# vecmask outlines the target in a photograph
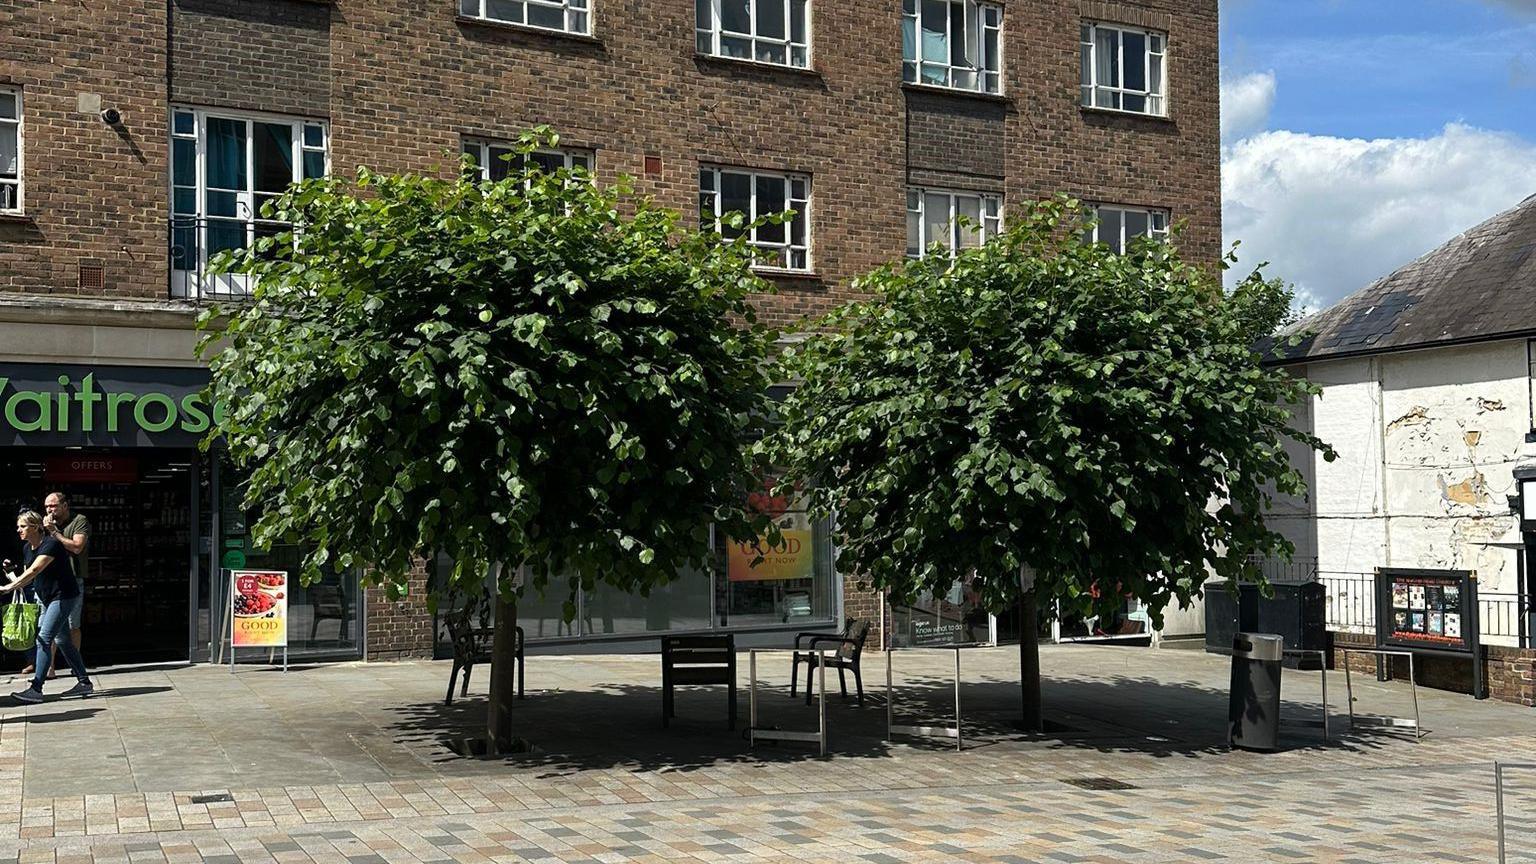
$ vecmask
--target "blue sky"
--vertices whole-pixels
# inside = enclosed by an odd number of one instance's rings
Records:
[[[1270,260],[1269,272],[1296,282],[1303,301],[1313,307],[1328,305],[1536,191],[1536,0],[1222,0],[1225,219],[1229,241],[1244,241],[1244,265]]]

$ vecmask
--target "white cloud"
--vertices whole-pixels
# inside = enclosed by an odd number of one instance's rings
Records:
[[[1220,89],[1221,121],[1221,137],[1223,142],[1238,139],[1262,130],[1267,126],[1276,91],[1276,80],[1273,71],[1247,74],[1232,80],[1223,80]]]
[[[1240,266],[1229,272],[1229,279],[1237,279],[1263,261],[1271,262],[1266,272],[1297,284],[1299,302],[1317,309],[1331,304],[1536,192],[1536,145],[1515,135],[1452,123],[1432,137],[1363,140],[1278,131],[1259,133],[1223,146],[1224,232],[1228,241],[1240,240]]]

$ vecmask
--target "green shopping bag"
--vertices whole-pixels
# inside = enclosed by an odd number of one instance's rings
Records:
[[[23,601],[13,592],[11,602],[3,606],[3,630],[0,630],[0,642],[8,651],[26,651],[35,647],[38,630],[40,608],[37,604]]]

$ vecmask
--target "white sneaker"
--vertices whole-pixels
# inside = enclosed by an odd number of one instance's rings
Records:
[[[80,680],[72,687],[61,695],[64,697],[72,697],[77,696],[82,698],[91,696],[94,691],[94,684],[88,680]]]
[[[37,704],[43,702],[43,694],[30,685],[27,689],[14,692],[10,695],[18,701],[31,704]]]

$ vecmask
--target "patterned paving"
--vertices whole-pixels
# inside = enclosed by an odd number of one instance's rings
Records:
[[[1536,722],[1527,734],[1476,734],[1471,714],[1456,737],[1347,739],[1341,744],[1260,755],[1208,747],[1160,748],[1125,740],[980,740],[964,752],[919,745],[860,749],[849,734],[842,742],[849,753],[820,759],[772,748],[721,758],[582,766],[551,758],[499,763],[450,759],[426,765],[412,776],[373,782],[211,788],[24,797],[21,790],[49,769],[32,752],[67,737],[80,709],[54,705],[54,711],[0,710],[0,862],[332,862],[342,864],[397,862],[1008,862],[1375,862],[1496,860],[1492,762],[1536,757]],[[1536,864],[1536,771],[1510,772],[1506,791],[1509,861]],[[423,663],[417,670],[339,672],[335,675],[419,675],[423,689],[440,681],[442,669]],[[1135,788],[1096,792],[1065,781],[1110,777]],[[1490,713],[1496,730],[1510,725],[1499,707],[1467,702],[1456,710]],[[114,722],[131,736],[127,707]],[[122,778],[103,775],[103,787],[122,786]],[[183,686],[201,686],[193,669]]]

